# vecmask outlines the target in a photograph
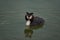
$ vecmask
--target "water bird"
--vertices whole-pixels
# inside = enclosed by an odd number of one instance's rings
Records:
[[[39,25],[44,23],[44,19],[37,16],[32,15],[35,13],[32,13],[26,12],[25,18],[26,22],[26,26],[32,26]]]

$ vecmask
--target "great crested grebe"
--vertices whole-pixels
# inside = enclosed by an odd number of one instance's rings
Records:
[[[44,20],[41,18],[36,16],[36,18],[33,14],[35,13],[30,13],[26,12],[25,18],[26,22],[26,26],[37,25],[42,24],[40,23],[44,23]]]

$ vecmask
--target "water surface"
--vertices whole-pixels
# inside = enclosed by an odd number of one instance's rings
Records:
[[[0,0],[0,40],[60,40],[60,0]],[[36,30],[34,28],[33,33],[31,38],[26,37],[28,38],[25,37],[24,31],[26,27],[25,24],[25,17],[24,19],[25,14],[28,10],[28,12],[33,12],[35,16],[38,16],[44,19],[45,21],[45,25],[44,23],[43,28],[40,28]]]

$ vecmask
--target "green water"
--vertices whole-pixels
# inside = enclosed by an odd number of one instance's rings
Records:
[[[0,40],[60,40],[60,0],[0,0]],[[28,12],[33,12],[35,16],[37,16],[42,17],[45,21],[45,22],[42,28],[40,27],[36,29],[29,29],[28,32],[33,33],[31,35],[33,36],[31,38],[25,37],[25,33],[24,32],[26,28],[25,23],[25,17],[24,19],[25,14],[28,10]]]

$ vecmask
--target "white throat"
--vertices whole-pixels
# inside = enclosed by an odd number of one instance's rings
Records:
[[[29,19],[26,23],[26,26],[30,26],[30,22],[31,23]]]

